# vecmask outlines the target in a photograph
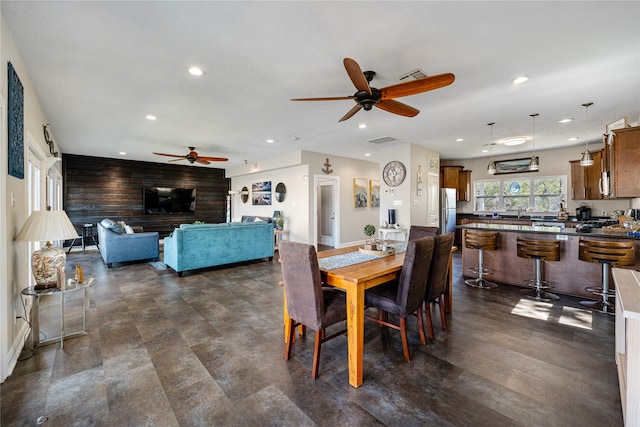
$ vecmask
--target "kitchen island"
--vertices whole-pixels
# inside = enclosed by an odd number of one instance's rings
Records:
[[[634,265],[625,268],[636,270],[640,269],[639,253],[640,249],[640,238],[634,236],[607,234],[600,229],[593,229],[588,233],[581,233],[574,228],[562,227],[475,223],[457,226],[463,231],[462,253],[463,277],[478,277],[468,270],[478,265],[478,250],[465,248],[464,229],[480,230],[500,232],[497,251],[484,251],[483,266],[493,272],[484,276],[488,281],[523,286],[523,281],[535,277],[535,266],[533,260],[517,257],[517,237],[544,240],[560,240],[560,262],[543,262],[543,277],[556,287],[551,292],[596,299],[600,298],[584,290],[586,286],[601,287],[601,264],[590,263],[579,260],[578,256],[580,239],[607,240],[635,240],[636,257]]]

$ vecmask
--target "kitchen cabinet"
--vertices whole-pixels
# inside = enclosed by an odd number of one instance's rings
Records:
[[[611,143],[609,145],[607,136],[604,137],[604,171],[608,172],[610,191],[608,198],[629,198],[640,197],[640,170],[637,165],[640,161],[640,127],[628,127],[612,131],[615,135],[610,139]]]
[[[594,200],[603,199],[600,189],[600,181],[602,176],[603,166],[603,150],[599,150],[591,153],[594,160],[594,164],[590,166],[581,166],[579,160],[570,161],[571,169],[571,200]]]
[[[456,201],[471,201],[471,170],[463,170],[463,166],[441,166],[440,183],[441,188],[454,188],[457,190],[456,195]]]

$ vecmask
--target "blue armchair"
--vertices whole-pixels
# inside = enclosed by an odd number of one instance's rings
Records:
[[[159,233],[155,232],[146,232],[126,234],[120,225],[109,219],[104,219],[98,225],[99,249],[102,257],[108,268],[111,268],[113,263],[141,260],[150,260],[157,261],[159,258]]]

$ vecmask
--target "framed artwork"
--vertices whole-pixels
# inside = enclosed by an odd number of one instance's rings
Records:
[[[622,118],[614,122],[613,122],[606,125],[606,132],[607,134],[611,131],[618,129],[627,127],[628,124],[627,117]]]
[[[11,63],[12,62],[8,62],[8,103],[7,116],[8,128],[7,132],[8,140],[8,173],[13,176],[20,179],[24,179],[24,89],[20,80]]]
[[[495,161],[496,166],[496,170],[495,175],[502,174],[520,173],[529,172],[539,172],[537,171],[529,171],[529,165],[531,158],[529,157],[527,158],[515,159],[507,160]]]
[[[253,183],[251,192],[252,200],[252,205],[271,205],[272,188],[271,181],[265,181],[261,182]]]
[[[437,170],[439,170],[439,157],[431,156],[432,155],[428,156],[428,169]]]
[[[370,180],[370,204],[371,208],[380,207],[380,184],[379,180]]]
[[[355,208],[366,208],[368,205],[368,189],[369,183],[367,179],[355,178],[354,181],[354,202]]]

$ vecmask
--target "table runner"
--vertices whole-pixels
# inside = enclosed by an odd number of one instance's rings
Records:
[[[331,270],[369,261],[390,255],[373,255],[365,254],[358,251],[318,259],[318,263],[321,270]],[[405,252],[407,244],[405,241],[388,245],[395,248],[397,253]]]

